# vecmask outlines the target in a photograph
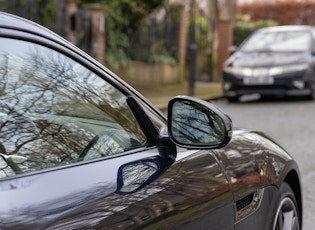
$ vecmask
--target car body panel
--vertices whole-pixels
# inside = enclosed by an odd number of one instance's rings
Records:
[[[156,150],[135,153],[122,157],[105,160],[101,160],[59,170],[4,181],[0,183],[0,195],[2,203],[0,210],[0,219],[3,227],[17,227],[22,225],[26,228],[34,228],[38,226],[53,227],[96,228],[100,227],[117,228],[135,228],[147,226],[157,226],[165,228],[178,228],[192,226],[200,228],[205,222],[214,226],[213,229],[229,229],[229,226],[233,225],[235,205],[236,201],[258,190],[264,190],[258,209],[253,210],[244,218],[237,222],[237,226],[242,226],[247,222],[260,216],[268,217],[270,206],[266,202],[270,203],[273,199],[277,184],[281,183],[284,168],[292,160],[289,155],[267,138],[262,142],[260,134],[241,130],[234,132],[232,140],[224,149],[211,151],[205,150],[199,151],[193,150],[189,151],[180,149],[175,163],[170,167],[168,160],[162,159]],[[123,195],[117,194],[119,168],[125,164],[154,157],[166,163],[162,171],[169,167],[159,178],[138,192]],[[259,145],[269,146],[263,154]],[[257,151],[253,152],[252,140],[255,140]],[[271,154],[268,162],[264,159],[265,154]],[[261,229],[265,229],[266,225],[271,223],[265,222]],[[274,189],[268,188],[273,183]],[[235,151],[235,145],[240,151]],[[223,214],[226,218],[222,219]]]
[[[240,186],[244,191],[243,181],[254,188],[254,190],[258,188],[267,186],[273,180],[274,185],[278,186],[284,178],[279,177],[284,170],[287,163],[293,161],[292,157],[280,147],[273,140],[261,133],[257,132],[241,130],[234,130],[232,140],[228,145],[221,149],[213,150],[220,161],[225,168],[226,173],[232,182],[232,190],[238,199],[237,192]],[[241,186],[236,185],[240,182]],[[251,176],[248,179],[247,176]]]
[[[234,223],[223,219],[214,218],[211,213],[216,213],[217,217],[224,215],[230,216],[229,221],[233,220],[233,200],[228,183],[220,167],[208,151],[196,153],[196,151],[184,152],[182,157],[158,179],[140,191],[124,195],[116,194],[119,181],[118,171],[123,164],[154,157],[158,157],[160,161],[168,161],[161,158],[156,150],[152,150],[133,154],[122,157],[87,163],[81,165],[53,171],[40,173],[32,176],[27,176],[1,182],[0,193],[1,200],[0,215],[1,227],[6,228],[22,227],[35,229],[40,226],[50,227],[97,228],[101,226],[111,228],[125,228],[141,226],[150,224],[157,225],[156,221],[161,220],[160,226],[179,227],[185,224],[197,224],[204,216],[211,214],[212,220],[207,217],[208,224],[213,224],[215,229],[226,228]],[[167,169],[161,167],[161,172]],[[137,173],[144,174],[145,171]]]
[[[213,150],[215,155],[221,163],[230,182],[232,191],[236,205],[245,197],[251,194],[254,194],[258,191],[262,192],[255,199],[260,199],[259,204],[259,208],[252,210],[248,207],[240,210],[236,212],[236,218],[237,222],[236,226],[243,226],[239,228],[243,230],[247,223],[251,223],[263,220],[260,224],[260,229],[270,229],[272,225],[269,217],[274,214],[269,210],[273,210],[275,205],[274,197],[276,197],[277,189],[285,179],[284,177],[292,170],[298,171],[298,167],[296,163],[286,151],[274,142],[274,140],[262,133],[241,129],[237,129],[233,131],[233,137],[230,143],[222,149]]]

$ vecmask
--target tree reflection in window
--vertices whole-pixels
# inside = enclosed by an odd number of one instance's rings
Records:
[[[21,155],[28,159],[21,167],[21,173],[69,163],[76,161],[81,152],[92,139],[98,134],[109,128],[119,129],[129,134],[131,138],[137,141],[135,146],[129,146],[128,150],[145,145],[146,139],[127,104],[125,95],[103,79],[79,63],[60,53],[46,47],[36,44],[8,38],[0,38],[0,132],[1,154],[10,155]]]

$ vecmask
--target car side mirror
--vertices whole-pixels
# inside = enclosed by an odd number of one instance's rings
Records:
[[[170,100],[168,110],[168,130],[170,138],[176,145],[188,148],[195,149],[199,148],[208,149],[219,148],[225,146],[230,141],[232,134],[232,120],[225,114],[213,105],[205,101],[196,98],[185,96],[179,96]]]
[[[238,47],[236,46],[231,46],[228,48],[228,52],[231,54],[233,54],[237,51]]]

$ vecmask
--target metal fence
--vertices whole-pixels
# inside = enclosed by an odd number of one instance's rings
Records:
[[[55,23],[57,14],[56,5],[59,2],[64,2],[59,0],[44,0],[46,1],[38,0],[0,0],[0,11],[6,12],[20,16],[28,19],[38,23],[56,32],[58,24]]]
[[[19,16],[23,17],[30,20],[38,23],[48,28],[66,39],[68,32],[69,34],[69,29],[74,31],[77,43],[75,44],[82,49],[89,53],[91,50],[91,21],[90,16],[87,11],[83,9],[79,9],[69,20],[67,17],[67,13],[66,11],[67,5],[66,1],[62,0],[0,0],[0,11],[7,12]]]
[[[131,39],[132,47],[128,50],[128,54],[131,59],[139,61],[148,62],[168,61],[177,59],[178,52],[179,28],[179,24],[165,17],[163,20],[159,20],[156,18],[151,18],[147,20],[143,21],[139,31],[135,32]]]
[[[0,0],[0,10],[24,17],[40,24],[52,30],[63,37],[67,37],[70,22],[70,29],[74,30],[76,38],[76,45],[82,49],[89,53],[91,49],[91,20],[89,15],[85,9],[79,8],[74,17],[69,21],[67,14],[67,1],[61,0]],[[178,58],[179,40],[179,36],[186,36],[189,34],[179,34],[180,20],[172,17],[171,11],[165,9],[164,16],[160,17],[152,16],[143,21],[139,31],[135,31],[129,38],[131,44],[125,52],[130,59],[145,62],[157,62],[176,63]],[[197,17],[195,20],[195,29],[197,49],[198,53],[208,55],[211,51],[211,43],[207,29],[207,19],[204,17]],[[106,31],[106,34],[111,33],[115,33],[115,31]],[[189,19],[186,26],[189,27]],[[107,51],[111,48],[106,46]]]

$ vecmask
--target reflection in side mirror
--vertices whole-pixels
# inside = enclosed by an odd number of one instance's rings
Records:
[[[15,175],[15,174],[11,168],[10,168],[8,163],[5,157],[0,153],[0,178],[2,178],[6,177],[10,175]],[[9,169],[9,173],[8,171]]]
[[[0,154],[0,170],[2,170],[6,168],[7,166],[8,168],[8,164],[6,160],[2,154]]]
[[[137,161],[128,163],[121,166],[118,171],[117,184],[117,188],[116,193],[124,195],[129,194],[135,192],[149,184],[157,178],[170,166],[171,162],[167,158],[159,157],[154,157],[152,158],[146,158],[142,160]]]
[[[169,134],[173,142],[180,146],[191,148],[217,148],[222,147],[229,142],[232,134],[232,123],[229,117],[212,105],[204,101],[191,97],[182,96],[173,98],[170,102],[168,110]]]
[[[27,158],[22,156],[13,155],[9,155],[0,153],[1,159],[3,159],[5,162],[6,163],[2,165],[6,165],[5,168],[6,171],[8,171],[10,172],[5,174],[9,175],[13,175],[17,174],[22,173],[22,171],[19,165],[25,163],[27,160]],[[4,168],[0,166],[0,170],[4,170]]]

